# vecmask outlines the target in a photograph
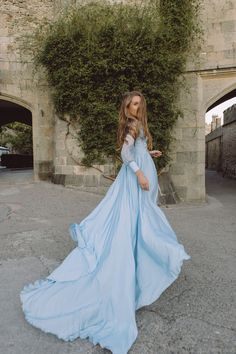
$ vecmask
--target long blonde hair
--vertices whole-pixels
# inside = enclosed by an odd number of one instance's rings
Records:
[[[117,150],[121,149],[125,139],[127,133],[131,134],[135,140],[138,136],[140,127],[143,126],[144,134],[147,138],[147,146],[150,151],[153,147],[153,142],[152,137],[149,131],[147,123],[147,110],[146,99],[140,91],[132,91],[130,92],[126,92],[123,97],[120,107],[119,114],[119,120],[117,134]],[[134,96],[140,96],[141,99],[139,107],[137,111],[137,118],[130,115],[128,111],[128,108]]]

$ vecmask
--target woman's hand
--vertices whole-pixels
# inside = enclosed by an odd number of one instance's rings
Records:
[[[136,174],[138,178],[139,186],[140,184],[141,188],[145,190],[149,190],[149,182],[148,180],[140,169],[136,172]]]
[[[158,157],[162,155],[162,152],[158,150],[151,150],[153,151],[149,151],[150,155],[153,157]]]

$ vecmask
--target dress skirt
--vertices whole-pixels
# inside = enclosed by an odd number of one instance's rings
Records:
[[[163,212],[157,205],[158,190],[158,179],[155,165],[148,151],[145,141],[138,138],[135,145],[135,160],[149,181],[149,191],[143,189],[139,186],[137,177],[128,164],[123,163],[116,178],[103,198],[87,217],[78,223],[74,223],[69,226],[69,234],[75,242],[75,247],[55,270],[45,278],[37,280],[33,283],[25,285],[20,294],[23,312],[27,321],[34,326],[65,341],[72,341],[79,337],[91,341],[94,345],[99,344],[104,348],[110,349],[113,354],[127,354],[138,335],[135,314],[136,310],[157,300],[166,288],[170,286],[179,275],[183,261],[192,258],[186,252],[183,245],[178,242],[176,235]]]

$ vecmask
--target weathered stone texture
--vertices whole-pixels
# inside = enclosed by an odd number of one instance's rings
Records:
[[[0,0],[1,11],[0,16],[0,99],[11,101],[29,109],[32,114],[34,161],[34,167],[35,179],[42,178],[52,178],[55,183],[74,184],[83,189],[92,190],[105,190],[112,181],[102,177],[102,173],[94,168],[86,168],[78,164],[83,154],[78,145],[76,137],[76,128],[69,128],[66,122],[59,120],[54,111],[51,97],[43,71],[38,72],[34,77],[32,63],[27,55],[20,50],[19,46],[22,36],[26,33],[31,33],[35,27],[45,19],[53,20],[61,8],[69,4],[75,4],[79,1],[69,0]],[[236,88],[236,1],[203,0],[201,10],[201,21],[203,25],[205,41],[195,61],[190,56],[187,63],[185,76],[186,82],[186,88],[179,93],[179,103],[185,116],[177,121],[173,134],[175,139],[171,145],[171,154],[172,160],[169,166],[169,170],[174,187],[181,200],[205,200],[205,111],[216,101]],[[96,166],[106,174],[114,174],[114,168],[108,160],[105,166]],[[230,131],[232,141],[234,141],[234,129]]]
[[[220,1],[218,0],[203,0],[201,8],[201,20],[204,30],[204,40],[205,42],[200,53],[197,64],[190,61],[188,63],[188,70],[199,69],[205,69],[221,67],[230,67],[236,65],[236,2],[231,0]]]
[[[190,57],[187,63],[185,76],[186,82],[186,88],[180,92],[180,98],[179,102],[184,114],[184,119],[180,118],[177,123],[173,132],[175,140],[171,145],[172,153],[171,152],[172,160],[170,164],[170,170],[174,186],[178,192],[181,200],[205,200],[205,114],[207,109],[219,99],[236,88],[236,58],[235,54],[236,44],[236,5],[235,1],[203,0],[201,8],[201,20],[204,32],[204,42],[197,58]]]
[[[220,170],[221,168],[221,142],[222,144],[221,136],[218,137],[208,142],[207,147],[207,168],[215,170]]]
[[[54,3],[50,0],[36,1],[38,0],[0,0],[0,7],[1,8],[0,17],[0,99],[16,103],[22,105],[30,111],[32,115],[33,143],[34,157],[34,169],[35,179],[49,179],[53,171],[53,137],[54,133],[53,122],[53,108],[48,89],[44,81],[38,81],[38,78],[33,75],[33,64],[21,49],[22,39],[24,35],[31,32],[44,18],[51,19],[54,15]]]

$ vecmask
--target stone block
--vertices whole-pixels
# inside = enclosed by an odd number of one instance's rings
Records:
[[[104,177],[102,174],[100,177],[99,184],[102,186],[107,187],[111,186],[111,185],[114,181]]]
[[[46,126],[39,125],[41,126],[39,126],[40,134],[44,139],[47,138],[51,138],[53,136],[54,128],[54,127],[49,124]]]
[[[174,149],[173,150],[171,145],[171,149],[169,155],[171,159],[170,164],[172,164],[176,163],[177,160],[176,151],[173,151]]]
[[[66,149],[65,142],[64,140],[56,140],[55,146],[56,150],[65,150]]]
[[[214,52],[215,47],[213,46],[215,45],[207,45],[206,47],[206,51],[209,52]]]
[[[192,173],[187,176],[188,185],[189,185],[192,187],[188,189],[194,188],[195,190],[197,189],[201,189],[205,184],[205,172],[204,175],[197,175],[196,173]]]
[[[97,187],[99,184],[99,176],[95,175],[84,175],[84,186],[89,187]]]
[[[73,158],[70,154],[69,155],[67,151],[66,154],[67,152],[67,164],[70,165],[74,165],[78,166],[79,160],[80,159],[77,159]]]
[[[172,135],[175,139],[180,140],[182,139],[182,129],[181,127],[177,127],[173,129],[173,131]]]
[[[186,189],[188,185],[187,181],[187,177],[186,173],[185,175],[175,175],[171,174],[171,178],[173,182],[173,184],[175,187],[176,188],[177,186],[186,187]]]
[[[75,165],[73,166],[74,172],[75,175],[79,175],[85,173],[87,170],[87,168],[83,166],[77,165]]]
[[[68,165],[61,165],[61,168],[62,174],[69,175],[71,174],[72,176],[74,171],[74,166]]]
[[[201,181],[202,182],[191,186],[191,188],[188,188],[187,193],[185,199],[185,200],[190,201],[196,201],[200,202],[201,201],[205,201],[206,196],[205,183],[205,179],[202,178]],[[205,178],[205,175],[204,176]]]
[[[65,175],[59,174],[55,174],[57,173],[53,174],[52,179],[51,178],[52,183],[57,184],[65,185]]]
[[[67,157],[65,156],[58,156],[60,157],[56,157],[55,160],[55,165],[66,165],[67,163]]]
[[[62,174],[62,166],[60,165],[56,165],[55,164],[54,169],[55,174]]]
[[[182,202],[186,200],[187,196],[188,188],[185,186],[176,185],[173,183],[175,191],[178,197]]]
[[[205,150],[201,150],[203,151],[198,151],[197,154],[197,163],[205,163]]]
[[[175,148],[177,152],[188,152],[190,153],[194,151],[192,150],[197,151],[198,149],[198,147],[199,143],[197,139],[182,139],[182,140],[177,142]]]
[[[182,152],[177,152],[177,162],[183,163],[187,163],[192,164],[197,162],[198,151],[184,151]]]
[[[224,55],[224,58],[227,59],[236,59],[236,49],[234,48],[232,49],[225,50],[223,51]]]
[[[196,139],[197,137],[198,128],[196,127],[183,127],[182,130],[182,138],[185,139]]]
[[[35,163],[37,166],[39,173],[41,172],[44,173],[51,172],[52,170],[53,162],[51,161],[35,161]]]
[[[65,178],[65,185],[70,185],[77,186],[81,187],[79,186],[84,186],[85,176],[81,174],[79,175],[66,175]]]
[[[71,151],[75,149],[80,150],[80,148],[79,148],[77,139],[73,138],[71,138],[68,136],[66,140],[66,144],[68,148],[69,151]]]
[[[113,164],[107,164],[103,166],[105,176],[106,175],[111,175],[115,173],[115,168]]]
[[[34,167],[37,172],[38,178],[40,180],[50,180],[54,170],[53,166],[53,162],[51,161],[34,161]]]
[[[172,176],[173,175],[184,175],[185,173],[185,163],[177,163],[170,165],[169,169]]]
[[[196,171],[197,175],[205,175],[205,162],[203,163],[198,163],[196,167]]]
[[[85,173],[88,175],[93,175],[100,176],[102,172],[96,169],[97,168],[90,167],[86,169]]]
[[[236,21],[230,20],[226,21],[223,21],[220,23],[221,27],[221,31],[227,33],[236,31]]]

